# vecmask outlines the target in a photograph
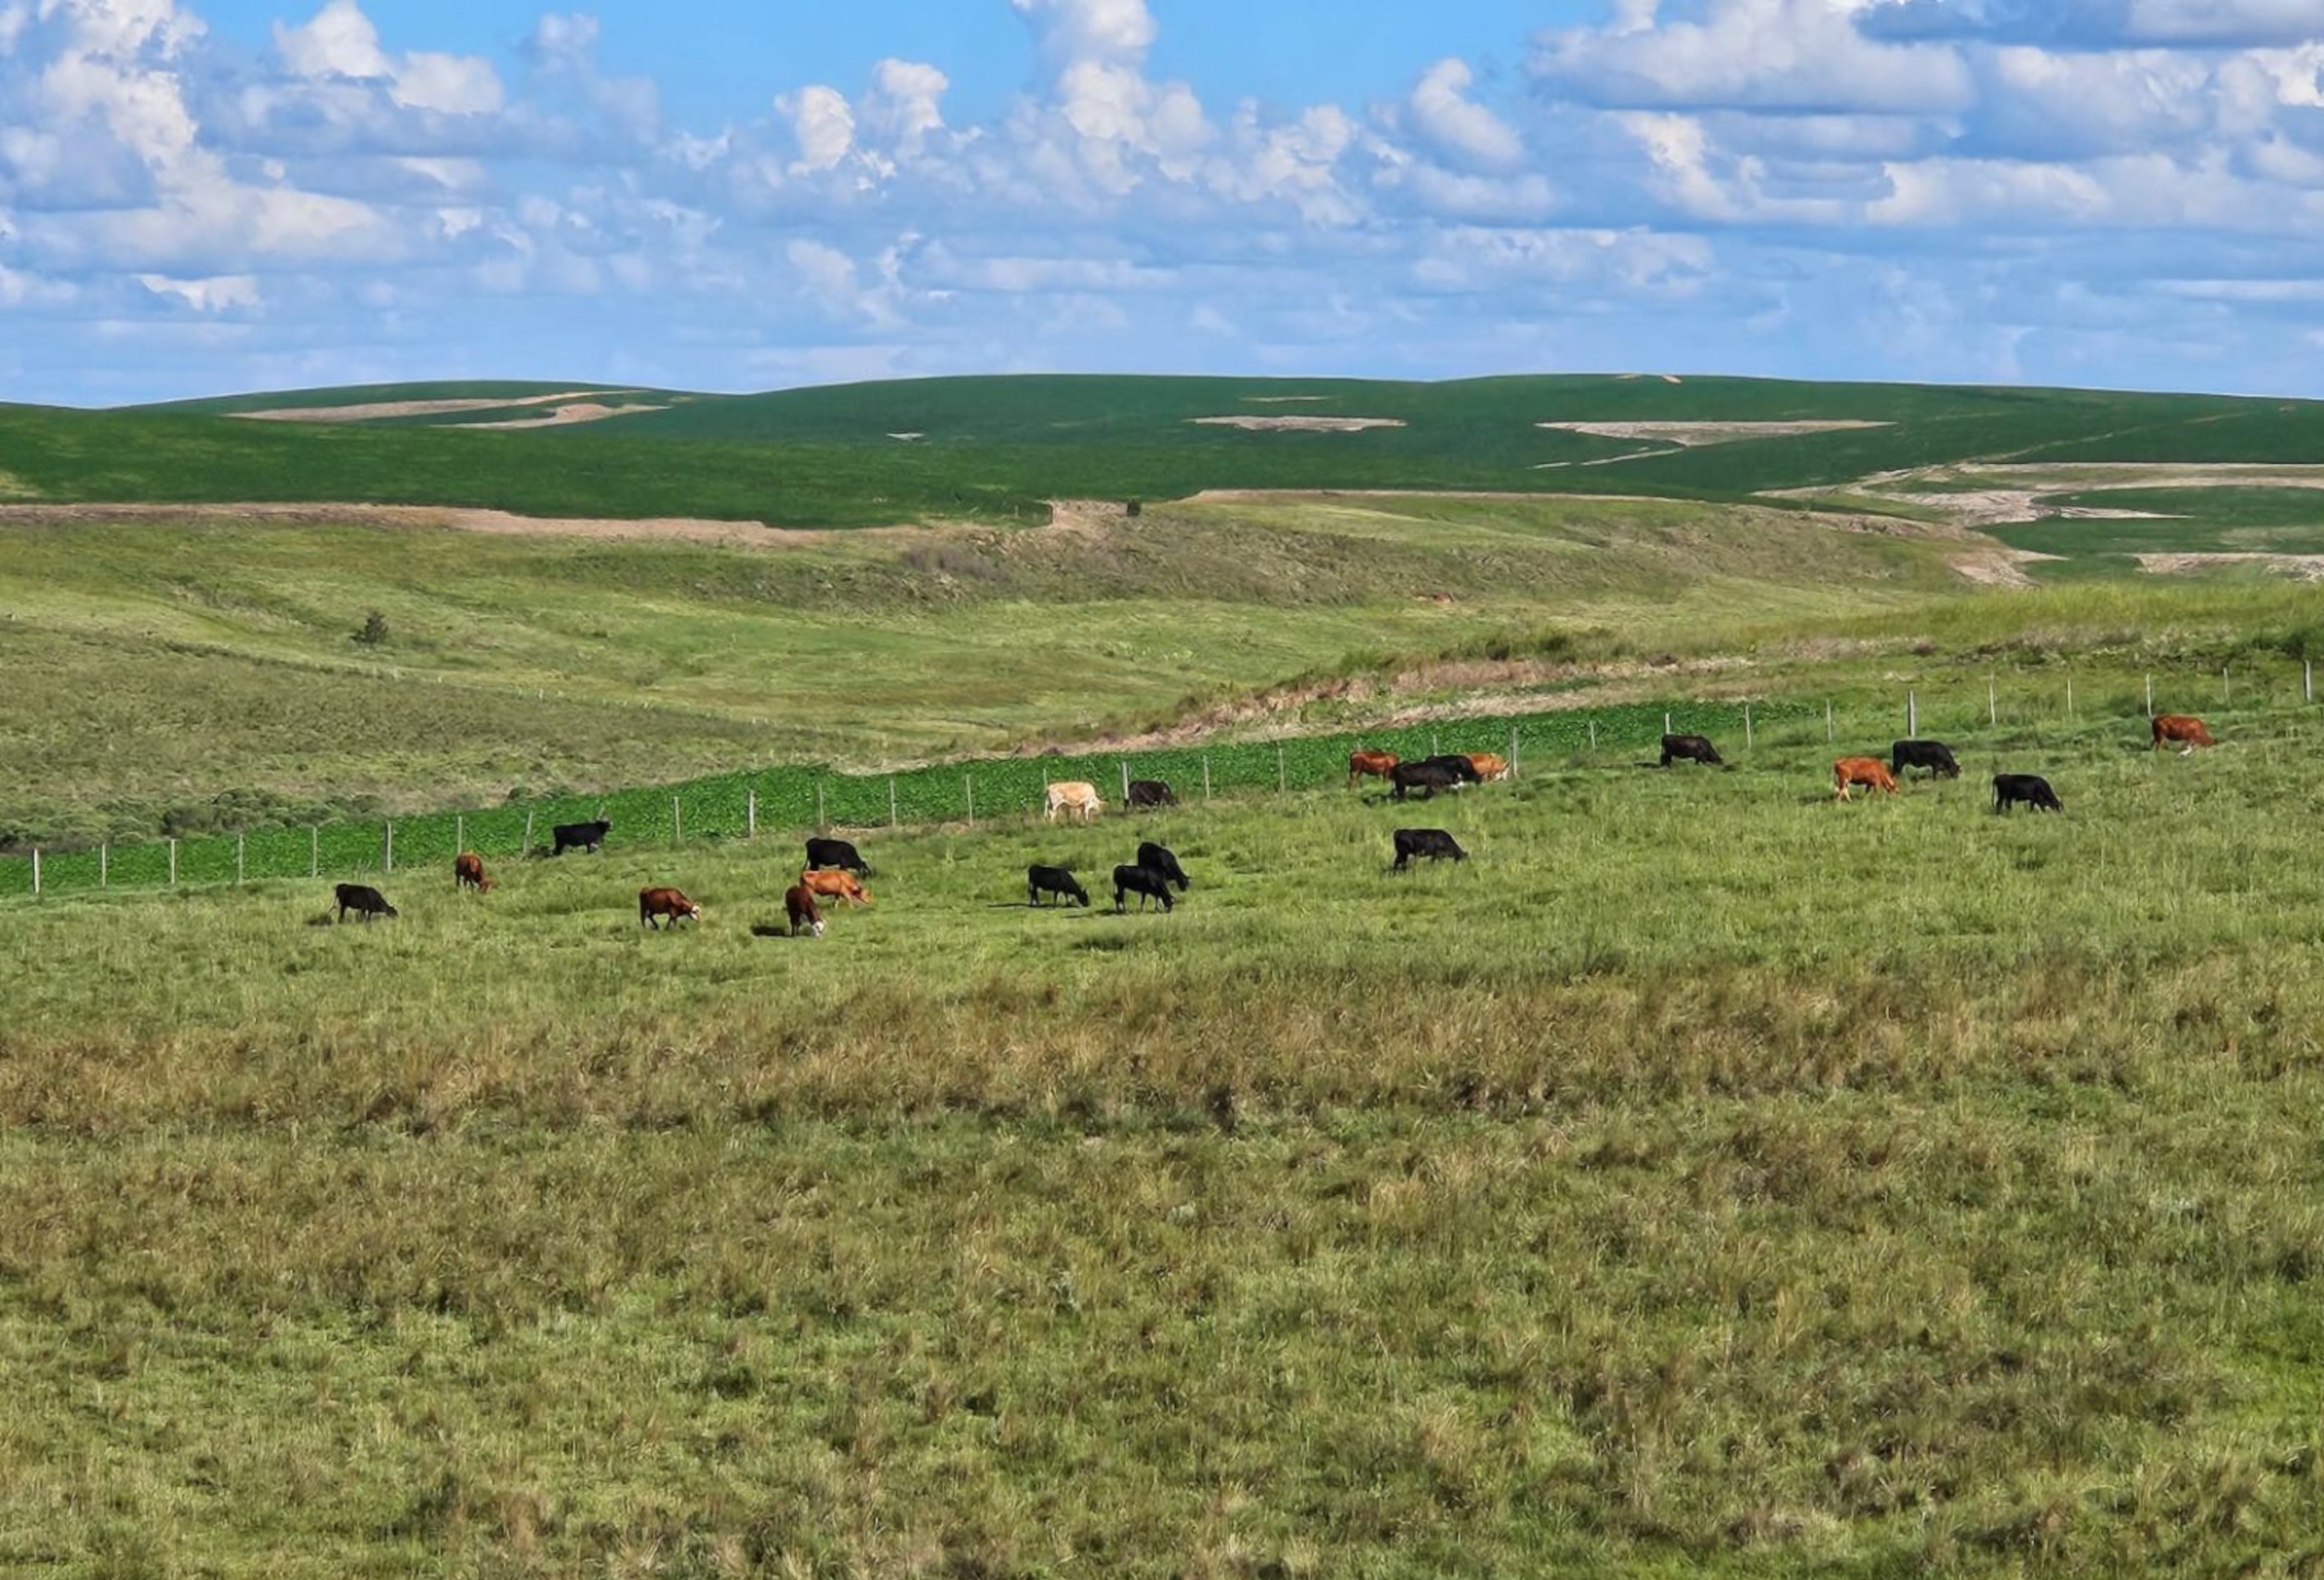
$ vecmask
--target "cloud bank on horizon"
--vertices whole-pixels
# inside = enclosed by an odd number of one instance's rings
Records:
[[[495,53],[391,45],[362,0],[332,0],[231,35],[191,0],[0,0],[0,399],[102,402],[236,389],[430,377],[536,376],[727,389],[882,376],[1039,370],[1447,376],[1500,372],[1632,369],[2324,392],[2324,12],[2316,0],[1542,0],[1540,22],[1507,40],[1508,69],[1453,53],[1408,60],[1366,102],[1235,99],[1154,64],[1172,8],[1138,0],[980,0],[997,40],[1030,54],[1030,77],[983,116],[947,107],[966,61],[868,54],[853,81],[769,81],[754,112],[704,125],[676,112],[687,86],[625,68],[589,14],[548,12]],[[1273,0],[1311,18],[1316,49],[1332,50],[1340,7]]]

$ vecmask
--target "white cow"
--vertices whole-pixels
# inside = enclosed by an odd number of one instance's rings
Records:
[[[1085,823],[1102,810],[1103,804],[1093,783],[1086,782],[1062,782],[1050,784],[1047,792],[1046,817],[1053,822],[1061,810],[1076,812]]]

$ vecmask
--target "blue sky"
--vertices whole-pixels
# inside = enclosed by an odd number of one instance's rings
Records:
[[[0,0],[0,399],[100,403],[226,390],[436,377],[517,376],[740,389],[864,377],[1043,370],[1454,376],[1511,371],[1641,370],[2324,393],[2324,0],[1395,0],[1360,7],[1313,0],[706,0],[574,11],[492,0]]]

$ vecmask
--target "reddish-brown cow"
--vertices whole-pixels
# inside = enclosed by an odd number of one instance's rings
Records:
[[[2151,722],[2153,749],[2159,749],[2167,743],[2180,744],[2181,755],[2189,755],[2197,746],[2209,747],[2216,744],[2203,721],[2195,716],[2163,714],[2156,716]]]
[[[1852,799],[1849,793],[1851,785],[1860,785],[1875,791],[1891,794],[1897,793],[1897,784],[1888,765],[1876,758],[1855,757],[1836,759],[1833,768],[1837,799]]]
[[[1349,786],[1353,787],[1361,777],[1369,776],[1386,779],[1400,760],[1395,753],[1384,751],[1358,750],[1349,754]]]
[[[854,874],[843,871],[803,871],[799,876],[799,885],[809,895],[846,900],[852,905],[870,904],[872,898]]]
[[[786,890],[785,901],[791,937],[798,937],[803,925],[816,937],[824,936],[825,923],[812,892],[802,884]]]
[[[489,891],[494,886],[493,880],[487,876],[480,856],[473,852],[462,852],[455,858],[456,887],[473,887],[481,892]]]
[[[668,926],[674,926],[679,919],[701,920],[702,908],[675,888],[657,887],[641,889],[639,896],[640,924],[657,928],[663,925],[655,918],[666,918]]]

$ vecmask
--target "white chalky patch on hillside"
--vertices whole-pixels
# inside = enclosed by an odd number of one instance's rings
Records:
[[[1194,424],[1229,427],[1252,431],[1353,432],[1371,428],[1406,427],[1405,419],[1376,417],[1350,417],[1295,415],[1274,416],[1245,415],[1228,415],[1187,419]]]

